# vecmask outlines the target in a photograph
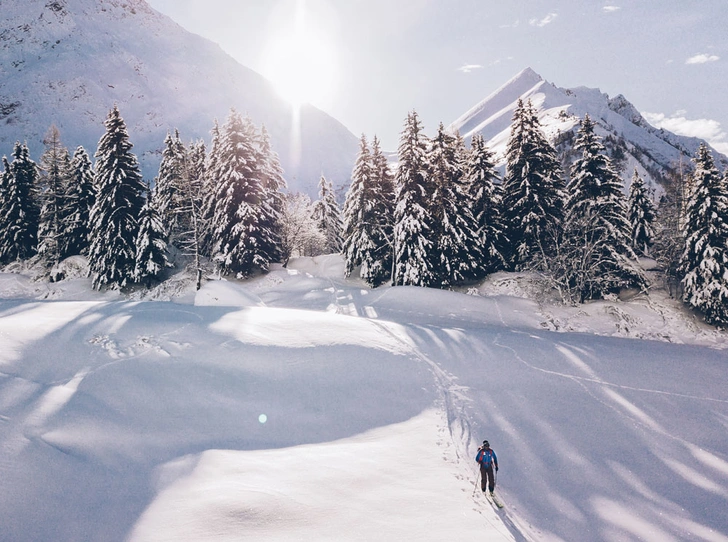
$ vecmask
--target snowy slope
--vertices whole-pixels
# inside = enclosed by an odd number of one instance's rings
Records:
[[[223,122],[232,107],[249,114],[257,125],[266,124],[275,149],[279,154],[292,189],[317,194],[316,187],[322,171],[337,184],[347,184],[357,150],[357,140],[342,124],[315,108],[305,107],[301,114],[300,138],[303,146],[298,152],[292,143],[295,133],[290,106],[278,97],[266,79],[236,62],[213,43],[188,32],[140,0],[3,0],[0,27],[0,154],[10,154],[14,141],[27,141],[35,158],[42,152],[42,139],[51,123],[56,123],[67,146],[83,145],[92,155],[103,132],[103,122],[114,103],[119,105],[147,179],[156,174],[165,133],[178,127],[185,141],[202,138],[208,142],[215,117]]]
[[[0,540],[204,541],[209,540],[601,540],[728,541],[728,366],[728,334],[705,327],[657,290],[652,301],[602,302],[569,309],[539,305],[527,297],[528,276],[499,274],[468,295],[410,287],[367,289],[357,280],[343,280],[343,262],[337,255],[292,261],[291,266],[247,282],[208,282],[199,293],[181,286],[168,302],[126,300],[116,295],[91,292],[86,278],[41,285],[18,273],[0,275]],[[481,439],[489,438],[499,456],[498,490],[507,508],[495,511],[477,491],[473,455]],[[635,328],[659,340],[635,340]]]
[[[547,136],[555,143],[564,140],[564,135],[577,129],[579,121],[587,114],[597,123],[599,135],[614,139],[606,142],[610,151],[618,146],[626,155],[623,165],[623,178],[629,179],[635,166],[654,183],[659,183],[661,173],[682,163],[687,168],[701,141],[696,138],[679,136],[665,130],[652,127],[622,94],[612,98],[598,90],[584,87],[564,89],[546,81],[530,68],[526,68],[512,79],[450,124],[450,129],[459,131],[464,137],[470,137],[475,133],[481,133],[498,156],[499,161],[503,162],[512,118],[518,99],[530,100],[539,112],[539,118]],[[714,151],[715,158],[724,166],[728,166],[728,158]]]

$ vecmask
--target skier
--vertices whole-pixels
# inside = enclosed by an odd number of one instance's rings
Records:
[[[488,483],[487,487],[492,497],[495,487],[494,469],[498,472],[498,462],[496,454],[491,448],[488,441],[484,440],[482,445],[478,450],[476,457],[476,462],[480,463],[481,481],[481,488],[484,493],[486,492],[486,480]]]

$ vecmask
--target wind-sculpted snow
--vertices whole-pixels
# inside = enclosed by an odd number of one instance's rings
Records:
[[[370,348],[368,333],[356,334],[374,324],[349,317],[280,309],[243,309],[180,306],[169,303],[30,303],[9,307],[2,303],[1,332],[15,335],[14,356],[3,357],[0,367],[0,441],[3,452],[1,467],[4,490],[0,495],[0,519],[9,540],[121,540],[150,501],[154,469],[172,460],[214,449],[239,450],[272,449],[337,440],[410,419],[433,404],[434,391],[428,368],[395,350],[398,344],[384,338]],[[354,328],[336,327],[313,329],[307,327],[331,324],[337,319],[350,321]],[[27,323],[21,336],[17,321]],[[230,337],[230,322],[238,324]],[[274,318],[267,318],[265,311],[274,311]],[[287,333],[270,334],[285,328]]]
[[[511,295],[528,290],[521,276],[500,274],[466,294],[410,287],[367,289],[357,280],[344,280],[339,256],[300,259],[248,282],[209,282],[195,295],[181,288],[170,302],[132,301],[95,294],[85,281],[86,301],[80,301],[83,279],[62,281],[41,292],[18,276],[0,275],[0,286],[15,298],[0,300],[0,481],[0,521],[3,540],[409,540],[661,540],[728,541],[728,441],[728,379],[725,332],[708,333],[686,313],[654,292],[654,303],[606,301],[571,310]],[[499,456],[498,491],[507,507],[497,512],[478,493],[474,458],[476,446],[487,437]],[[607,305],[618,310],[660,341],[629,338],[635,331],[617,327]],[[650,332],[649,311],[661,311],[663,329]],[[581,324],[580,333],[562,331]]]

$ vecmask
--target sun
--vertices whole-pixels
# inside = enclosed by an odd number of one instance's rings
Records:
[[[265,75],[273,84],[278,94],[297,108],[306,103],[324,107],[330,100],[334,91],[334,60],[333,49],[322,37],[306,27],[301,13],[297,18],[295,26],[291,31],[281,32],[271,40],[265,64]]]

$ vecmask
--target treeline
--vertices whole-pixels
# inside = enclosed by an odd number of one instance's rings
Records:
[[[80,146],[72,157],[62,144],[59,131],[52,126],[44,142],[46,148],[38,165],[31,159],[27,145],[16,143],[11,162],[3,158],[4,171],[0,186],[0,264],[35,258],[50,270],[51,279],[58,278],[52,271],[62,260],[74,255],[86,255],[93,287],[125,288],[135,284],[152,285],[169,265],[170,244],[186,254],[197,272],[198,289],[206,264],[213,262],[218,273],[243,277],[267,270],[272,262],[286,262],[293,253],[317,253],[340,250],[341,223],[331,183],[321,177],[321,199],[314,204],[305,196],[283,194],[286,186],[281,166],[264,126],[259,131],[252,121],[233,110],[222,128],[215,122],[209,152],[201,140],[185,147],[177,132],[166,137],[159,173],[153,188],[143,181],[124,121],[116,106],[110,113],[92,163],[88,153]]]
[[[605,297],[626,288],[649,289],[647,278],[637,259],[642,255],[655,257],[669,275],[681,283],[684,301],[703,312],[708,322],[728,324],[728,180],[716,168],[707,146],[701,146],[696,156],[694,172],[688,179],[676,179],[656,207],[641,177],[635,169],[628,196],[623,193],[623,184],[588,115],[581,123],[571,150],[575,158],[567,172],[543,132],[536,112],[530,102],[518,101],[506,150],[506,166],[503,178],[497,173],[492,154],[481,136],[474,134],[469,150],[461,136],[447,132],[441,124],[434,138],[425,136],[416,112],[409,113],[400,138],[397,167],[390,172],[376,139],[370,148],[364,135],[344,207],[344,253],[347,276],[358,269],[361,277],[373,286],[385,283],[443,288],[480,279],[497,270],[533,270],[569,304]]]
[[[303,194],[287,194],[283,172],[267,132],[233,110],[223,126],[214,125],[209,151],[201,140],[184,146],[177,132],[167,135],[158,176],[152,188],[143,181],[123,119],[116,107],[109,113],[93,162],[81,146],[70,156],[54,127],[49,130],[39,166],[31,158],[26,144],[15,143],[11,161],[4,158],[0,189],[0,264],[36,258],[52,272],[63,259],[78,254],[87,256],[93,288],[125,288],[135,284],[152,285],[169,265],[170,246],[176,246],[196,270],[198,289],[205,269],[242,278],[268,270],[272,262],[287,263],[291,256],[342,252],[347,276],[357,271],[372,287],[385,283],[441,288],[474,282],[498,270],[535,272],[569,304],[608,296],[626,288],[649,289],[648,281],[637,261],[639,256],[653,256],[686,302],[703,312],[708,322],[728,325],[728,179],[718,171],[706,145],[699,148],[691,175],[670,177],[658,207],[635,169],[628,196],[590,117],[584,118],[569,150],[574,162],[565,168],[542,131],[537,113],[529,102],[518,101],[507,146],[505,175],[501,178],[483,138],[475,134],[468,149],[462,137],[440,126],[434,138],[426,137],[416,112],[409,113],[401,134],[396,167],[390,167],[376,136],[370,145],[363,135],[341,215],[331,182],[321,176],[319,200],[313,202]]]

